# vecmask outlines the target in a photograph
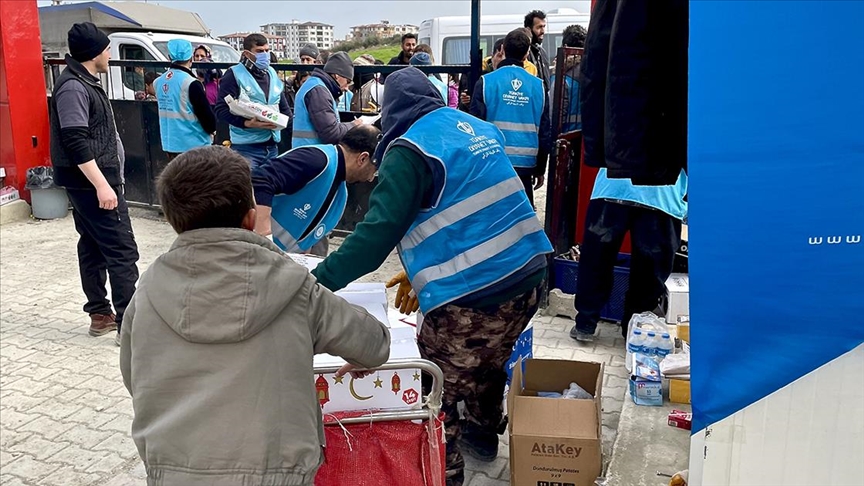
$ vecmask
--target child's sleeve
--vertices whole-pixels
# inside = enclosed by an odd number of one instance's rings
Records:
[[[351,364],[366,368],[373,368],[384,363],[389,359],[390,347],[390,335],[386,326],[361,308],[355,307],[317,283],[310,274],[309,314],[315,354],[325,353],[341,357]]]
[[[120,337],[121,341],[119,357],[121,374],[125,386],[132,397],[131,376],[131,328],[133,324],[135,312],[135,294],[124,312],[124,321],[121,327]]]

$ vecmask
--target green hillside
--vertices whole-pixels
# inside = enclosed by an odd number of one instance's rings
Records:
[[[348,53],[352,60],[364,54],[371,54],[376,60],[380,60],[386,64],[388,63],[391,58],[397,56],[401,50],[401,46],[397,43],[392,45],[384,45],[367,48],[353,50]]]

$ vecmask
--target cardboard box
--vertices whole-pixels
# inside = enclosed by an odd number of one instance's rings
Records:
[[[678,410],[673,410],[668,416],[667,421],[668,425],[678,428],[686,430],[692,430],[692,413],[684,411]]]
[[[524,374],[518,363],[513,369],[513,385],[508,396],[511,482],[514,486],[554,485],[593,486],[601,471],[601,385],[604,372],[603,364],[575,361],[530,359],[524,365]],[[590,400],[537,397],[537,391],[561,391],[569,387],[571,381],[576,383],[595,397]]]
[[[690,381],[675,379],[669,379],[669,401],[673,403],[687,404],[691,404],[691,390]]]
[[[690,343],[690,322],[689,321],[685,322],[679,322],[676,327],[676,334],[678,338],[685,342]]]
[[[337,380],[333,374],[318,374],[315,378],[316,391],[324,413],[373,409],[400,410],[420,408],[422,402],[421,375],[418,369],[407,369],[394,371],[380,372],[358,380],[347,375]],[[391,335],[391,345],[390,360],[403,359],[419,359],[420,355],[416,340],[415,327],[402,322],[389,319],[388,312],[388,303],[384,283],[353,283],[335,294],[353,304],[362,307],[388,327]],[[318,367],[341,366],[345,364],[344,359],[324,354],[314,356],[314,366]],[[315,264],[313,257],[308,257],[307,266]]]
[[[674,273],[666,280],[666,286],[668,293],[668,303],[666,311],[666,323],[675,324],[679,315],[689,315],[689,276],[686,274]]]
[[[631,366],[632,372],[629,382],[629,388],[630,394],[633,400],[637,405],[652,406],[663,406],[662,380],[660,376],[659,366],[652,357],[643,355],[640,353],[633,353]]]

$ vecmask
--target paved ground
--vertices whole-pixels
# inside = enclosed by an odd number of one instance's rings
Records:
[[[75,248],[76,237],[71,217],[55,221],[18,223],[0,226],[0,401],[0,482],[4,485],[142,485],[144,473],[129,433],[133,410],[117,366],[118,352],[111,337],[94,338],[87,335],[88,317],[80,310],[84,298],[79,284]],[[623,344],[615,326],[602,324],[600,338],[594,346],[580,346],[567,336],[571,321],[539,315],[535,320],[535,356],[605,362],[603,405],[603,447],[605,462],[609,461],[626,391],[626,372],[623,367]],[[142,271],[171,244],[175,236],[169,225],[136,212],[133,223],[141,255],[140,267]],[[509,476],[507,446],[502,443],[500,458],[490,464],[469,463],[469,486],[507,485]],[[386,281],[399,264],[392,258],[367,280]]]

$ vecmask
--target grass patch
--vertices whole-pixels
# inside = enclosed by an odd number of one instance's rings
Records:
[[[367,54],[371,55],[377,60],[379,60],[386,64],[390,61],[390,59],[398,55],[401,51],[401,45],[394,45],[376,46],[371,48],[354,50],[349,52],[349,56],[353,60],[362,55]]]

